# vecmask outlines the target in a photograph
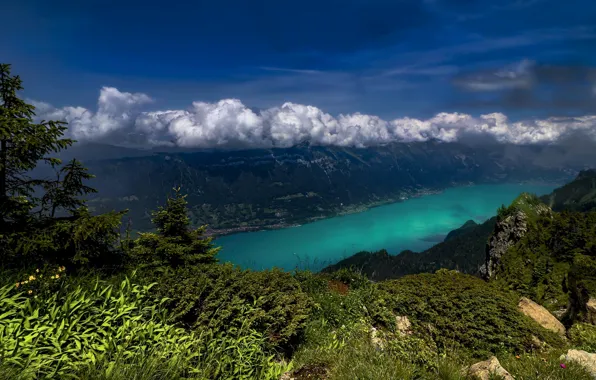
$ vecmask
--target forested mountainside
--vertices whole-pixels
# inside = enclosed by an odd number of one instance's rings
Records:
[[[497,220],[496,216],[481,224],[477,224],[473,221],[468,221],[461,227],[450,232],[444,241],[422,252],[403,251],[398,255],[382,250],[378,252],[360,252],[324,269],[324,271],[331,271],[346,267],[353,267],[361,271],[372,279],[378,280],[396,278],[409,274],[418,273],[432,272],[440,268],[456,269],[462,272],[474,275],[480,275],[480,268],[485,262],[487,243],[489,238],[493,233]],[[596,210],[596,204],[592,203],[595,191],[593,185],[596,180],[596,170],[586,170],[580,172],[574,180],[563,186],[554,190],[551,194],[540,197],[543,202],[552,201],[553,209],[561,211],[579,209],[586,211]]]
[[[95,212],[128,208],[136,231],[150,228],[149,211],[162,203],[173,187],[180,186],[187,193],[193,224],[198,225],[208,224],[213,229],[298,223],[355,211],[377,204],[396,201],[422,193],[470,183],[494,183],[528,181],[553,182],[561,183],[571,179],[580,167],[565,164],[547,165],[541,161],[544,147],[470,146],[461,144],[430,141],[421,143],[397,144],[365,149],[300,145],[286,149],[202,152],[142,152],[112,147],[106,158],[99,158],[95,148],[75,147],[64,155],[79,155],[95,175],[94,184],[99,194],[90,197],[90,206]]]
[[[555,190],[552,194],[541,197],[542,201],[551,207],[555,211],[567,210],[572,211],[587,211],[596,209],[596,169],[581,171],[574,181]]]

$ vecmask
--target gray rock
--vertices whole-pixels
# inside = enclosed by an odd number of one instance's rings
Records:
[[[499,376],[505,380],[515,380],[513,376],[501,366],[497,358],[493,356],[489,359],[485,361],[479,362],[469,367],[470,368],[466,371],[468,376],[472,378],[483,380],[490,380],[491,374],[495,374]]]
[[[584,367],[590,374],[596,380],[596,353],[589,353],[585,351],[579,350],[574,350],[572,349],[568,351],[566,355],[562,355],[560,359],[568,362],[572,361],[577,363]]]

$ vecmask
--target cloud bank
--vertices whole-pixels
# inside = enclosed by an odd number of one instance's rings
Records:
[[[33,101],[39,119],[68,121],[68,136],[82,142],[101,142],[124,146],[174,146],[186,148],[223,148],[227,149],[289,147],[305,141],[315,145],[330,145],[350,147],[369,147],[395,142],[419,142],[434,139],[446,142],[465,141],[471,139],[489,139],[500,143],[523,144],[538,144],[553,143],[572,134],[579,134],[596,141],[596,116],[571,117],[512,122],[502,113],[485,114],[478,117],[460,113],[440,113],[429,119],[423,120],[406,117],[387,121],[376,116],[357,113],[333,116],[316,107],[292,103],[286,103],[281,106],[255,112],[236,99],[224,99],[215,103],[195,102],[188,109],[182,110],[142,111],[143,107],[153,101],[146,94],[122,92],[112,87],[103,87],[100,92],[96,112],[82,107],[69,107],[57,108],[46,103]]]

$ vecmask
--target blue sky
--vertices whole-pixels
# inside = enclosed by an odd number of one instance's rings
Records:
[[[73,105],[95,109],[101,86],[113,86],[121,91],[146,93],[154,99],[151,107],[163,109],[185,108],[193,101],[213,102],[225,98],[237,98],[250,108],[262,109],[280,105],[287,101],[316,106],[332,115],[357,112],[377,115],[383,118],[412,117],[427,118],[439,112],[465,112],[475,115],[492,112],[503,112],[513,119],[518,118],[594,114],[596,110],[596,2],[591,0],[562,1],[558,0],[365,0],[343,1],[328,0],[276,1],[271,0],[167,2],[121,0],[117,1],[63,1],[5,0],[0,5],[5,32],[0,33],[0,61],[12,63],[14,72],[22,75],[28,98],[44,101],[58,107]]]

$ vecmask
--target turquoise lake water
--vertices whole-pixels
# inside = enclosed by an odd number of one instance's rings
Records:
[[[461,226],[465,221],[472,219],[479,223],[495,215],[498,207],[503,204],[508,204],[522,192],[528,192],[540,195],[549,193],[557,186],[539,185],[501,184],[450,188],[441,193],[415,198],[399,203],[385,205],[359,213],[327,219],[292,228],[234,234],[218,238],[215,243],[223,248],[219,255],[221,262],[230,261],[245,268],[262,269],[277,267],[292,271],[295,267],[317,270],[329,264],[334,263],[359,251],[375,251],[385,248],[392,255],[407,249],[421,251],[441,241],[448,232]]]

